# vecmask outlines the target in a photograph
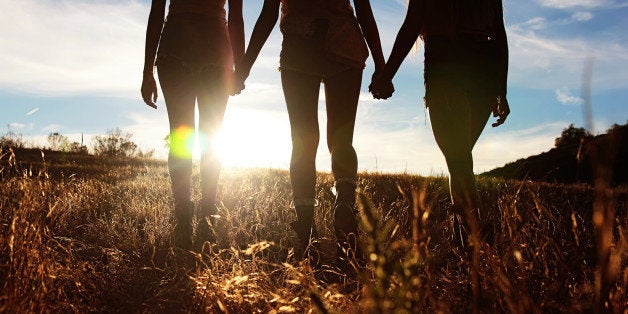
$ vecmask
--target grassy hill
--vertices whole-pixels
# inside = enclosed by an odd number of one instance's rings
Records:
[[[609,179],[612,185],[623,185],[628,184],[628,130],[628,124],[622,126],[618,126],[607,133],[585,139],[582,143],[578,142],[570,143],[556,147],[547,152],[521,159],[484,173],[481,175],[489,177],[497,177],[522,180],[526,178],[531,180],[538,181],[568,183],[593,183],[596,176],[595,171],[601,165],[609,168],[610,174]]]
[[[362,238],[370,263],[357,282],[333,269],[335,251],[332,226],[332,176],[323,172],[318,175],[317,219],[326,269],[314,269],[294,259],[290,248],[297,241],[287,224],[295,218],[290,208],[290,179],[286,171],[265,169],[225,170],[220,180],[219,197],[218,243],[199,252],[185,252],[171,247],[173,221],[166,163],[139,159],[106,159],[93,156],[67,154],[29,150],[3,153],[0,159],[0,312],[220,312],[241,313],[264,312],[280,313],[327,312],[468,312],[471,308],[469,261],[463,249],[451,241],[453,212],[448,204],[447,178],[373,173],[359,174]],[[607,311],[621,312],[626,309],[628,282],[628,222],[626,208],[627,188],[606,189],[608,199],[600,200],[593,186],[578,184],[559,184],[487,178],[479,179],[480,196],[497,233],[493,242],[481,245],[480,260],[484,312],[589,312],[605,302]],[[601,219],[612,228],[594,227],[592,215],[600,212],[613,214]],[[601,289],[596,289],[596,273],[607,273]],[[200,188],[196,172],[194,200],[198,202]]]

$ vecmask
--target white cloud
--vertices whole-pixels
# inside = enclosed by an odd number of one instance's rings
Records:
[[[22,123],[14,122],[9,124],[9,127],[16,129],[23,129],[27,127],[27,125]]]
[[[564,9],[576,7],[582,7],[591,8],[600,7],[609,4],[610,1],[606,0],[538,0],[542,6],[561,9]]]
[[[520,26],[531,30],[540,30],[546,28],[547,24],[546,18],[542,17],[535,17],[525,22],[520,24]]]
[[[574,96],[570,94],[568,90],[566,90],[556,89],[555,92],[556,98],[561,104],[566,105],[580,105],[585,101],[580,97]]]
[[[474,166],[476,173],[487,171],[518,159],[538,154],[552,148],[554,144],[554,140],[569,123],[567,122],[560,121],[541,125],[532,126],[526,129],[501,131],[497,128],[487,128],[484,133],[480,138],[474,150]]]
[[[586,12],[582,11],[580,12],[576,12],[572,14],[572,19],[579,22],[583,22],[591,20],[593,18],[593,14],[590,12]]]
[[[558,38],[551,38],[540,35],[519,25],[514,25],[507,28],[508,35],[510,59],[509,74],[509,84],[530,88],[553,89],[558,81],[569,89],[580,88],[583,69],[586,57],[593,57],[595,61],[593,67],[593,90],[605,90],[625,87],[625,78],[628,72],[628,47],[619,42],[606,41],[602,39]]]
[[[135,1],[91,2],[68,0],[62,1],[42,0],[0,1],[0,28],[3,34],[0,38],[0,65],[4,71],[0,79],[0,88],[36,93],[59,95],[81,93],[138,94],[143,60],[143,50],[145,23],[149,10],[148,4]]]
[[[42,131],[47,132],[56,132],[60,131],[63,127],[62,125],[56,124],[51,124],[44,126],[42,129]]]
[[[26,115],[29,116],[35,113],[39,110],[39,107],[35,108],[29,111]]]

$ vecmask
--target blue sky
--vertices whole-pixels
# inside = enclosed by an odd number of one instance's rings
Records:
[[[143,150],[155,149],[157,157],[164,157],[163,139],[168,131],[166,114],[162,96],[158,102],[159,110],[153,110],[143,104],[139,94],[143,57],[145,27],[150,1],[26,0],[0,0],[0,134],[9,130],[21,134],[28,143],[47,146],[45,139],[50,132],[59,132],[78,142],[83,134],[87,145],[93,137],[115,127],[131,132]],[[628,118],[628,1],[598,0],[504,0],[505,16],[510,49],[509,99],[512,113],[505,125],[495,128],[488,126],[474,150],[476,172],[486,171],[514,160],[549,150],[555,137],[571,123],[584,127],[581,92],[583,68],[587,58],[593,59],[592,91],[593,133],[601,133],[614,123],[624,124]],[[366,91],[374,67],[369,59],[365,72],[355,137],[361,171],[405,172],[429,175],[447,173],[443,159],[433,139],[426,111],[423,107],[422,50],[420,46],[418,51],[407,58],[394,81],[397,92],[388,101],[374,101]],[[225,166],[288,168],[290,148],[289,127],[277,70],[282,36],[276,27],[255,65],[244,92],[230,100],[220,144]],[[379,27],[385,56],[389,54],[397,31],[405,15],[405,0],[374,0],[372,4]],[[263,0],[244,0],[247,42]],[[318,165],[320,170],[329,170],[329,158],[323,136],[319,150]],[[324,106],[320,103],[321,120],[324,124]]]

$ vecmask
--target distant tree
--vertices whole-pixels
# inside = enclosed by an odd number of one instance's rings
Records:
[[[83,145],[80,144],[82,143],[77,142],[73,142],[69,144],[69,151],[75,153],[86,154],[88,151],[87,146]]]
[[[585,129],[581,127],[577,128],[571,123],[568,128],[562,130],[561,136],[555,139],[555,148],[571,145],[578,145],[582,139],[593,138],[592,134]]]
[[[10,128],[9,127],[9,131],[0,137],[0,148],[8,147],[19,148],[23,148],[25,145],[24,141],[21,134],[18,134],[10,130]]]
[[[606,132],[606,133],[619,132],[619,131],[628,129],[628,121],[625,123],[627,124],[621,125],[616,124],[618,123],[614,123]]]
[[[96,155],[110,156],[129,157],[135,156],[137,149],[137,145],[131,140],[132,134],[127,132],[123,132],[119,127],[111,130],[108,130],[105,136],[96,136],[94,139],[94,151]]]
[[[67,151],[69,147],[69,141],[67,137],[57,132],[53,132],[55,133],[50,133],[47,138],[49,143],[50,147],[51,150],[60,151]]]
[[[136,155],[136,156],[140,158],[153,158],[154,154],[154,149],[151,149],[144,152],[140,150],[139,149]]]

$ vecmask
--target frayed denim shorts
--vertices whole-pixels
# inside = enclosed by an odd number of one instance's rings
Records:
[[[319,76],[323,79],[351,69],[364,69],[364,63],[350,60],[343,60],[335,55],[328,47],[329,34],[328,29],[328,25],[326,20],[317,20],[317,25],[314,26],[315,30],[312,35],[307,36],[292,34],[284,34],[280,59],[280,70],[287,70],[300,72],[315,76]]]
[[[499,65],[496,61],[496,52],[495,43],[491,41],[480,41],[474,38],[459,37],[455,39],[444,36],[428,36],[425,41],[424,81],[425,85],[425,104],[428,108],[431,104],[442,103],[444,99],[465,97],[471,100],[482,99],[492,96],[497,97],[499,92],[498,83],[501,78],[499,74]]]

